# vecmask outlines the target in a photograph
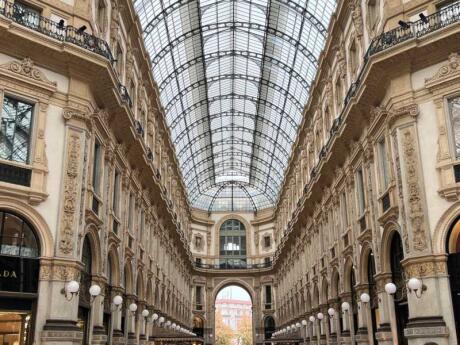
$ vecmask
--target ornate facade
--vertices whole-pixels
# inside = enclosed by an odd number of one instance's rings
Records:
[[[445,1],[339,0],[327,30],[324,51],[319,55],[317,72],[309,87],[309,93],[275,206],[255,211],[212,211],[213,198],[207,211],[193,208],[168,124],[160,89],[153,77],[151,56],[147,53],[142,25],[131,0],[0,0],[0,241],[0,343],[9,345],[144,344],[214,344],[214,300],[221,289],[234,283],[246,289],[252,298],[254,344],[294,343],[315,344],[458,344],[460,325],[460,238],[460,50],[460,3]]]

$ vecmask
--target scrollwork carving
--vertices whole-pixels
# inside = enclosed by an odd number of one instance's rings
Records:
[[[418,157],[415,145],[415,141],[412,128],[407,128],[402,133],[402,147],[404,155],[406,179],[408,195],[409,210],[408,215],[412,226],[413,242],[413,247],[415,251],[424,251],[427,247],[427,243],[425,223],[422,200],[422,192],[419,183],[420,178],[419,174]]]
[[[78,183],[80,168],[80,164],[81,144],[79,135],[76,133],[71,133],[67,151],[67,162],[64,180],[64,192],[63,213],[61,223],[61,229],[59,245],[60,252],[67,255],[72,253],[74,246],[74,232],[75,224],[74,224],[78,193]]]

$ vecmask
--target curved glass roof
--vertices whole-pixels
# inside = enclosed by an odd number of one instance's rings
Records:
[[[141,22],[146,47],[152,60],[154,78],[159,86],[162,102],[191,204],[200,209],[229,211],[234,210],[255,210],[275,205],[304,108],[308,99],[309,87],[316,74],[318,58],[325,42],[327,26],[335,7],[335,0],[135,0],[135,7]]]

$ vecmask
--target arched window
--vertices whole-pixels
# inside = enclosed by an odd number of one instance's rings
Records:
[[[275,330],[275,321],[273,317],[271,316],[267,316],[264,321],[264,327],[265,339],[271,339],[272,335]]]
[[[204,322],[202,318],[198,316],[194,316],[193,321],[193,332],[197,334],[197,336],[202,337],[203,337],[204,333]]]
[[[220,229],[220,266],[223,268],[228,268],[246,266],[246,230],[243,224],[238,220],[235,219],[225,220]]]
[[[2,267],[0,278],[0,343],[29,345],[33,343],[37,290],[38,292],[39,263],[40,249],[38,239],[32,226],[24,219],[17,215],[7,211],[0,210],[0,267]]]
[[[395,313],[397,321],[398,339],[398,344],[404,345],[408,343],[407,339],[404,335],[404,329],[408,321],[409,313],[407,299],[407,293],[403,268],[400,262],[403,260],[404,256],[402,241],[399,233],[395,232],[391,242],[390,253],[389,251],[392,276],[392,281],[397,286],[397,290],[394,296],[395,304]]]
[[[30,225],[21,218],[11,213],[5,212],[0,212],[0,231],[1,241],[0,254],[3,255],[22,257],[37,258],[39,255],[39,247],[37,238]]]

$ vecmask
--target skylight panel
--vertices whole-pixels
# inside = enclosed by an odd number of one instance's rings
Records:
[[[277,0],[199,0],[195,1],[173,0],[137,0],[135,4],[144,32],[146,47],[152,59],[153,75],[160,88],[160,98],[166,112],[166,121],[170,128],[178,159],[192,205],[210,210],[231,210],[237,208],[253,210],[272,205],[276,200],[293,141],[302,116],[303,107],[308,99],[308,91],[317,69],[317,59],[324,43],[325,28],[335,5],[335,1]],[[224,180],[231,175],[242,177],[237,181]],[[229,197],[235,192],[239,197]],[[218,173],[221,180],[216,179]]]

